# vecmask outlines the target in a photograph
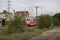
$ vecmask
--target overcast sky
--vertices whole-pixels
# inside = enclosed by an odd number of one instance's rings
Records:
[[[38,15],[39,15],[45,12],[45,13],[52,12],[50,11],[55,12],[60,12],[60,0],[10,0],[11,2],[11,10],[17,10],[15,11],[26,10],[30,10],[33,14],[34,16],[35,14],[35,5],[38,5],[39,7],[38,11]],[[7,9],[7,0],[0,0],[0,11],[5,10],[3,9]],[[31,10],[32,9],[34,10]]]

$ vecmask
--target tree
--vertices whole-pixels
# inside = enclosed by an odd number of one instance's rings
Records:
[[[25,22],[22,18],[22,16],[16,14],[12,23],[11,26],[13,26],[13,29],[15,26],[16,29],[14,30],[21,31],[21,33],[24,29],[24,24]]]
[[[3,13],[5,15],[6,19],[6,23],[3,30],[4,34],[11,34],[12,33],[12,29],[10,25],[11,20],[9,21],[7,20],[9,17],[9,12],[5,10],[1,13]]]
[[[16,33],[16,32],[23,32],[24,31],[24,23],[26,22],[24,20],[22,20],[22,16],[18,15],[18,14],[15,14],[14,18],[7,23],[6,27],[4,28],[4,31],[6,34],[10,34],[14,32]],[[6,29],[5,29],[6,28]]]
[[[60,13],[55,13],[57,14],[53,15],[53,21],[54,25],[60,25]]]
[[[60,22],[60,13],[56,13],[53,17],[53,18],[57,18]]]
[[[4,9],[2,13],[5,14],[5,17],[8,17],[8,12],[5,10]]]
[[[37,20],[38,20],[38,27],[41,28],[47,28],[51,25],[52,21],[52,17],[51,16],[46,14],[47,15],[43,15],[39,16]]]

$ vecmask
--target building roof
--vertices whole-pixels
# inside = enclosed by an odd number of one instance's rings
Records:
[[[29,11],[18,11],[15,13],[19,13],[26,14],[24,13],[29,14]]]

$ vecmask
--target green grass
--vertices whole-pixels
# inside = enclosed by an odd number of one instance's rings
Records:
[[[45,31],[55,28],[57,27],[53,26],[54,27],[51,26],[50,28],[38,29],[40,28],[32,27],[28,27],[24,29],[26,31],[19,33],[14,33],[9,35],[5,35],[1,33],[0,34],[0,40],[26,40],[30,38],[38,35]]]
[[[0,34],[0,40],[28,40],[26,39],[30,38],[34,36],[38,36],[36,35],[40,34],[40,30],[36,28],[28,27],[27,27],[24,32],[18,33],[14,33],[9,35],[5,35],[1,33]]]

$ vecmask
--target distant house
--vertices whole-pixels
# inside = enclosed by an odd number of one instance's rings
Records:
[[[26,19],[24,18],[29,17],[29,11],[18,11],[15,13],[23,17],[23,19]]]
[[[6,19],[5,14],[1,13],[0,14],[0,26],[5,25],[5,23]]]

